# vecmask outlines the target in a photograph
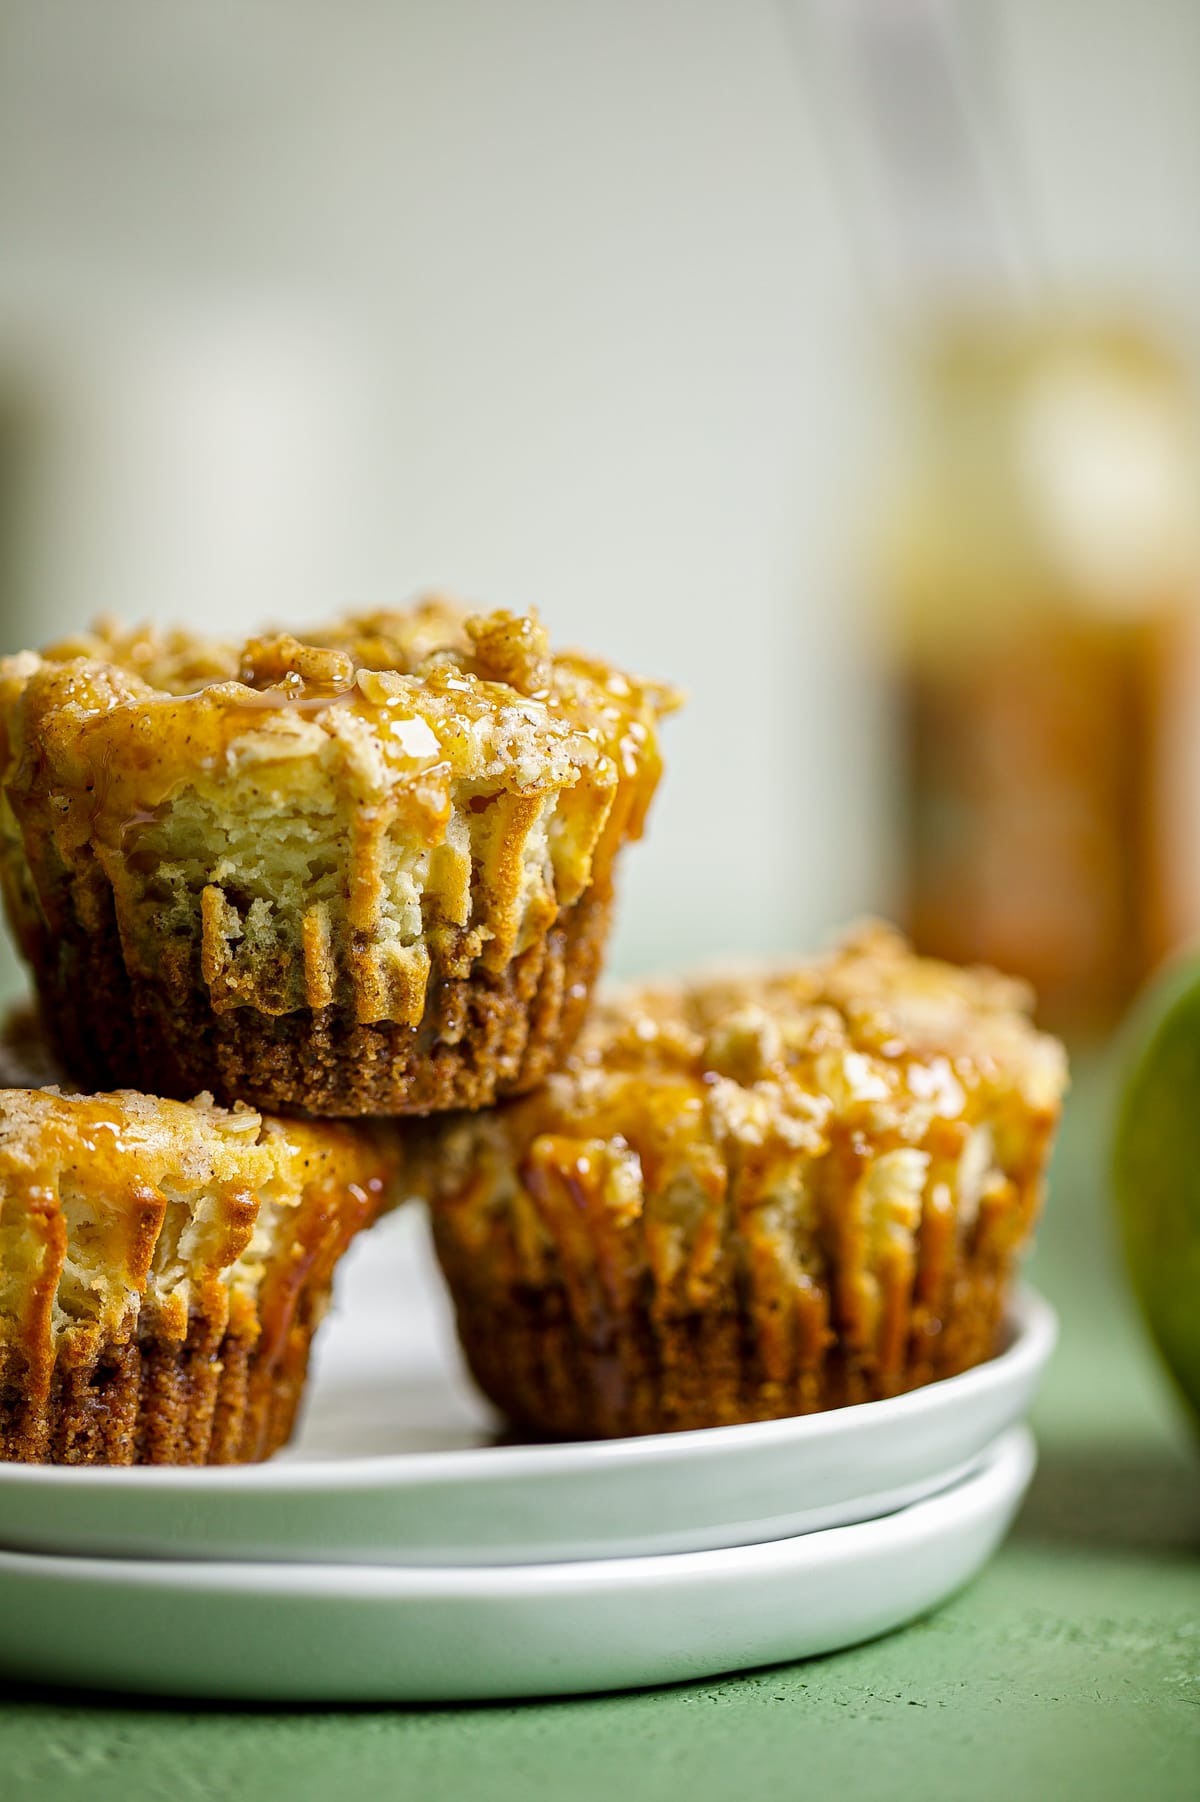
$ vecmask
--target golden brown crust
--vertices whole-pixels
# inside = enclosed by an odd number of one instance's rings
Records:
[[[608,896],[589,893],[563,913],[552,929],[495,975],[482,970],[435,986],[421,1028],[356,1021],[352,1010],[333,1007],[269,1016],[244,1008],[216,1014],[186,975],[161,985],[130,977],[113,931],[96,934],[83,945],[48,945],[35,973],[44,1015],[55,1022],[55,1042],[61,1060],[88,1088],[108,1085],[116,1072],[167,1095],[191,1095],[202,1085],[228,1106],[238,1099],[268,1111],[302,1111],[313,1116],[380,1116],[483,1107],[502,1094],[522,1094],[543,1081],[576,1038],[603,954],[612,906]],[[70,1005],[80,993],[89,997],[86,1010]]]
[[[83,1354],[77,1346],[60,1346],[47,1384],[20,1349],[0,1336],[0,1459],[23,1462],[193,1465],[250,1462],[266,1459],[288,1442],[302,1398],[312,1338],[325,1312],[334,1264],[369,1215],[357,1197],[345,1189],[332,1212],[324,1202],[296,1219],[297,1249],[262,1303],[231,1300],[228,1325],[221,1326],[225,1308],[199,1307],[189,1315],[183,1338],[149,1327],[131,1340],[98,1337]]]
[[[1003,979],[914,958],[896,936],[874,928],[811,964],[638,990],[595,1010],[568,1065],[537,1094],[484,1116],[433,1121],[421,1130],[415,1180],[432,1199],[438,1252],[456,1299],[461,1340],[479,1384],[516,1422],[539,1430],[580,1435],[638,1433],[766,1418],[885,1396],[966,1367],[993,1351],[1015,1259],[1030,1235],[1066,1073],[1060,1049],[1028,1024],[1023,990]]]
[[[207,1023],[243,1013],[250,1020],[293,1019],[395,1029],[394,1042],[432,1042],[447,990],[464,983],[492,989],[558,928],[581,898],[610,899],[613,861],[624,841],[639,836],[660,772],[657,720],[677,702],[671,692],[578,656],[552,655],[535,617],[467,616],[440,602],[410,612],[360,616],[302,643],[287,634],[233,646],[103,627],[95,634],[0,662],[0,868],[9,915],[51,1007],[63,1017],[80,1010],[80,991],[45,969],[59,960],[92,981],[92,952],[104,966],[118,953],[136,998],[158,991],[163,1017],[182,1008],[210,1039]],[[384,1105],[412,1111],[426,1105],[419,1080],[394,1086]],[[144,1081],[141,1065],[117,1063],[113,1052],[101,1081]],[[291,1039],[302,1058],[309,1035],[301,1020]],[[354,1112],[358,1104],[339,1092],[335,1111]],[[216,1069],[188,1078],[218,1087]],[[150,1006],[142,1007],[138,1032],[150,1032]]]
[[[285,1442],[302,1392],[310,1341],[326,1305],[335,1264],[354,1234],[374,1217],[394,1181],[397,1151],[385,1129],[264,1120],[250,1108],[218,1109],[206,1095],[187,1105],[130,1092],[86,1096],[28,1087],[0,1090],[0,1458],[29,1461],[131,1463],[217,1463],[263,1458]]]
[[[815,1306],[807,1322],[797,1324],[797,1352],[789,1370],[764,1362],[751,1318],[733,1308],[657,1318],[643,1307],[610,1316],[601,1335],[583,1336],[564,1288],[501,1288],[451,1240],[442,1238],[443,1266],[456,1299],[459,1337],[477,1383],[505,1417],[531,1431],[570,1438],[615,1437],[743,1423],[802,1414],[885,1397],[964,1370],[990,1357],[997,1348],[1008,1285],[984,1267],[959,1269],[952,1282],[953,1305],[934,1326],[928,1311],[908,1309],[896,1327],[908,1350],[908,1362],[884,1373],[870,1356],[854,1351],[850,1326],[832,1336],[825,1308]]]

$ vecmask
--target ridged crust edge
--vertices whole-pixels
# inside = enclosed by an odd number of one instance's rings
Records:
[[[792,1356],[785,1371],[769,1368],[762,1351],[762,1322],[751,1307],[713,1306],[670,1315],[639,1304],[583,1324],[566,1285],[499,1284],[489,1276],[486,1260],[469,1253],[435,1214],[440,1262],[455,1300],[459,1339],[476,1383],[512,1424],[537,1433],[574,1438],[617,1437],[727,1425],[798,1415],[894,1395],[970,1368],[992,1356],[1000,1346],[1013,1257],[981,1250],[961,1259],[933,1249],[911,1294],[895,1297],[890,1327],[894,1352],[885,1360],[851,1313],[839,1317],[831,1293],[815,1288],[793,1297]]]
[[[456,1304],[460,1337],[476,1381],[512,1421],[527,1429],[574,1436],[609,1436],[686,1429],[779,1417],[890,1396],[971,1366],[995,1351],[1015,1266],[1036,1221],[1057,1108],[1023,1109],[1010,1091],[972,1120],[931,1119],[919,1145],[898,1145],[891,1130],[871,1137],[861,1116],[834,1126],[817,1153],[779,1143],[720,1147],[701,1132],[681,1160],[639,1160],[634,1120],[610,1117],[603,1138],[529,1131],[537,1098],[490,1116],[427,1130],[413,1164],[413,1183],[431,1198],[438,1255]],[[1004,1161],[980,1180],[972,1157],[994,1134],[1005,1143]]]
[[[289,1438],[303,1392],[312,1338],[326,1308],[335,1265],[352,1238],[373,1214],[379,1198],[353,1183],[314,1183],[297,1207],[285,1251],[272,1260],[254,1292],[229,1295],[216,1283],[197,1283],[186,1322],[163,1315],[143,1323],[129,1336],[77,1327],[53,1336],[49,1344],[0,1337],[0,1458],[7,1461],[118,1465],[141,1464],[203,1465],[258,1461],[267,1458]],[[132,1211],[145,1199],[141,1189],[125,1198]]]
[[[560,914],[548,932],[497,974],[481,971],[435,985],[421,1027],[360,1023],[346,1009],[301,1010],[272,1018],[245,1006],[218,1013],[184,967],[170,984],[143,982],[126,969],[115,919],[79,942],[41,940],[35,974],[42,1008],[64,1066],[87,1088],[142,1087],[183,1099],[205,1088],[227,1105],[241,1099],[263,1109],[332,1117],[420,1114],[451,1109],[476,1109],[536,1087],[565,1055],[579,1030],[606,944],[611,908],[608,894],[590,891]]]

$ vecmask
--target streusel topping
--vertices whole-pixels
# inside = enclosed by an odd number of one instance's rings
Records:
[[[652,983],[615,993],[597,1005],[563,1073],[552,1079],[544,1105],[566,1126],[635,1132],[641,1118],[664,1134],[700,1110],[720,1138],[783,1135],[817,1152],[835,1121],[915,1144],[935,1119],[971,1118],[979,1092],[1002,1086],[1033,1111],[1056,1108],[1067,1078],[1063,1048],[1030,1022],[1031,997],[1024,984],[986,969],[965,969],[914,956],[899,933],[869,923],[824,956],[796,963],[703,975],[690,981]]]

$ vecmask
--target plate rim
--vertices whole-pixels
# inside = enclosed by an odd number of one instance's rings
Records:
[[[975,1466],[951,1486],[878,1518],[738,1546],[593,1559],[481,1565],[403,1565],[252,1561],[134,1559],[0,1549],[0,1576],[36,1575],[65,1583],[92,1582],[146,1589],[178,1588],[217,1594],[320,1600],[396,1602],[408,1599],[501,1599],[534,1594],[568,1594],[631,1583],[748,1576],[783,1559],[820,1566],[832,1556],[857,1556],[866,1540],[897,1537],[899,1553],[906,1538],[933,1532],[942,1517],[960,1522],[964,1503],[982,1515],[1011,1497],[1019,1507],[1037,1466],[1037,1442],[1027,1421],[1007,1427],[984,1452]]]

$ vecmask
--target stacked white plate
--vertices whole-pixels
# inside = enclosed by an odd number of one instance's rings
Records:
[[[1033,1441],[1022,1423],[1056,1336],[1052,1310],[1029,1291],[1018,1298],[1006,1350],[983,1367],[899,1398],[805,1418],[607,1443],[508,1445],[465,1377],[420,1212],[410,1208],[387,1222],[350,1254],[316,1360],[306,1420],[293,1447],[266,1466],[211,1469],[103,1469],[0,1465],[0,1672],[32,1681],[243,1700],[412,1701],[543,1695],[642,1686],[739,1670],[833,1650],[896,1627],[935,1606],[978,1572],[1010,1525],[1034,1469]]]

